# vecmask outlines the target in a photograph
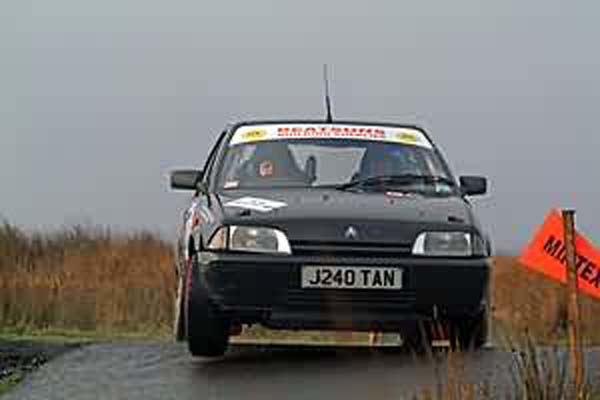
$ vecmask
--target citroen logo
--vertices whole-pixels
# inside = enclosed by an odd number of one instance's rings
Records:
[[[358,239],[358,231],[354,226],[350,225],[346,230],[344,234],[344,237],[347,239],[354,239],[352,240]]]

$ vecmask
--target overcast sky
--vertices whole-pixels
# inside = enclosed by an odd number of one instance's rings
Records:
[[[446,154],[456,174],[485,174],[490,180],[491,195],[475,201],[499,248],[518,249],[551,206],[576,207],[579,229],[600,244],[600,197],[598,155],[600,147],[600,53],[598,49],[600,5],[597,1],[504,0],[500,1],[308,1],[258,0],[248,1],[56,0],[50,1],[2,0],[0,18],[0,215],[23,227],[49,228],[86,220],[125,229],[142,227],[159,230],[172,237],[187,195],[167,192],[165,174],[173,166],[201,166],[212,142],[226,123],[246,118],[323,117],[321,66],[325,61],[332,66],[334,113],[338,118],[417,122],[425,126]]]

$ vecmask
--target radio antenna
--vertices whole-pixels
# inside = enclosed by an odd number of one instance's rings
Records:
[[[329,92],[328,66],[329,65],[325,64],[323,66],[323,73],[324,83],[325,95],[326,117],[326,122],[330,123],[333,122],[331,107],[331,102]]]

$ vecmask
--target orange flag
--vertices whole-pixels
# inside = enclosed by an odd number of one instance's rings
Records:
[[[519,258],[520,262],[528,268],[542,273],[555,280],[566,283],[566,249],[564,243],[564,230],[562,218],[560,211],[553,208],[547,215],[544,224],[537,229],[532,239],[523,250]],[[594,296],[600,297],[600,252],[587,239],[577,232],[575,232],[577,283],[580,290]]]

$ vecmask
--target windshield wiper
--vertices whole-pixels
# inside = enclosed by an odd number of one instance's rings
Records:
[[[406,174],[394,175],[374,176],[363,179],[354,180],[347,183],[336,186],[336,189],[340,190],[344,190],[355,187],[390,186],[398,186],[412,184],[416,182],[421,182],[429,184],[434,184],[441,183],[450,186],[454,186],[455,184],[452,180],[444,176],[428,175]]]

